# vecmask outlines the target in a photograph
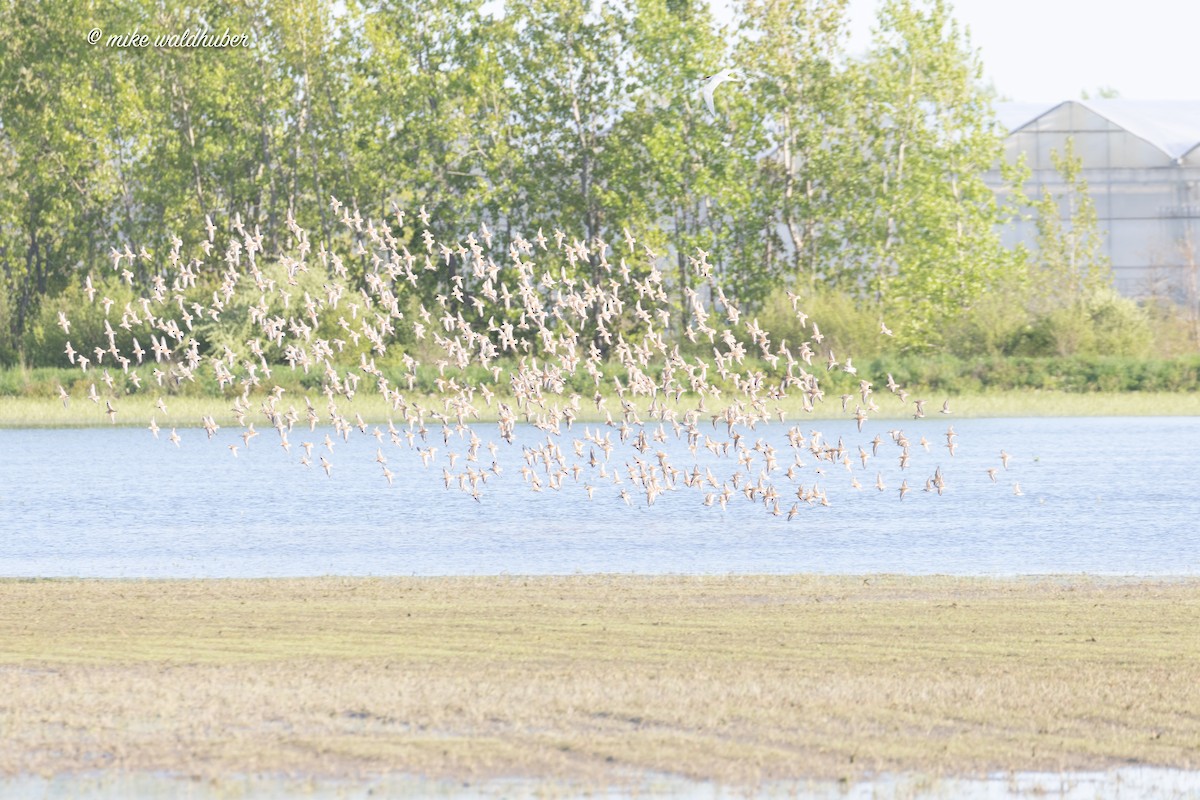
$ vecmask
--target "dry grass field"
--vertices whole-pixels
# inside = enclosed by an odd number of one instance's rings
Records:
[[[50,775],[89,770],[167,771],[204,777],[261,772],[345,779],[391,773],[478,780],[508,776],[607,784],[662,773],[744,787],[799,778],[852,780],[882,771],[967,776],[991,770],[1071,770],[1140,763],[1200,769],[1200,581],[1068,577],[1037,579],[779,576],[682,577],[574,576],[538,577],[234,580],[3,580],[0,590],[0,775]]]

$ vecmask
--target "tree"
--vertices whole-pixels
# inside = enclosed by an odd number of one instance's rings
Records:
[[[855,227],[856,170],[861,167],[855,110],[862,96],[842,55],[847,35],[846,0],[749,0],[743,8],[737,62],[752,65],[757,78],[752,82],[753,117],[765,140],[758,163],[756,193],[763,202],[760,214],[769,221],[762,233],[770,250],[771,267],[777,279],[789,277],[798,284],[812,288],[822,281],[837,283],[856,279],[858,260],[847,245]]]
[[[481,0],[455,0],[431,6],[416,2],[393,3],[374,13],[363,12],[363,51],[355,66],[355,108],[358,143],[365,158],[359,183],[370,186],[373,196],[392,199],[413,215],[421,204],[442,224],[461,225],[467,216],[477,222],[496,187],[489,174],[498,131],[510,109],[499,56],[511,32],[511,25],[487,17]]]
[[[746,131],[744,105],[736,102],[739,89],[734,83],[721,95],[721,113],[713,119],[696,91],[703,76],[717,71],[726,53],[706,4],[644,0],[637,5],[632,34],[631,60],[628,79],[633,105],[622,116],[615,131],[624,148],[613,158],[615,180],[626,190],[614,193],[621,227],[632,229],[647,244],[669,259],[673,312],[678,315],[679,330],[688,329],[692,292],[704,292],[702,271],[708,268],[696,261],[698,249],[710,253],[712,267],[729,271],[730,231],[736,227],[738,214],[732,199],[749,191],[741,132]]]
[[[104,240],[118,188],[106,146],[106,133],[98,123],[104,96],[95,90],[98,51],[87,43],[77,21],[86,17],[86,2],[62,2],[56,14],[45,15],[35,6],[7,2],[0,7],[0,260],[0,291],[7,295],[9,335],[18,342],[43,297],[61,291],[81,266],[99,261],[108,243]]]
[[[1034,267],[1036,295],[1047,308],[1071,305],[1112,283],[1111,265],[1105,251],[1104,237],[1086,181],[1082,174],[1082,160],[1075,154],[1073,140],[1068,137],[1064,154],[1051,151],[1051,161],[1062,182],[1062,191],[1054,192],[1048,187],[1042,187],[1042,197],[1035,207],[1037,234]]]
[[[612,160],[627,144],[614,138],[614,128],[626,106],[625,96],[629,19],[621,5],[605,0],[580,13],[580,5],[570,0],[523,0],[506,8],[516,32],[504,55],[504,71],[517,99],[513,147],[525,154],[519,192],[529,227],[542,226],[580,232],[588,243],[599,236],[611,239],[613,198]],[[597,278],[598,260],[589,258],[590,279]]]
[[[973,305],[993,282],[1019,266],[1019,261],[1001,247],[996,224],[1001,220],[994,195],[982,175],[1002,158],[1002,137],[995,124],[988,94],[981,86],[981,62],[943,0],[931,0],[918,6],[914,0],[888,0],[881,7],[874,48],[862,68],[872,92],[863,109],[865,172],[874,188],[871,201],[874,271],[864,282],[878,300],[899,340],[908,347],[924,348],[940,346],[946,323]]]
[[[1120,97],[1120,91],[1110,86],[1100,86],[1095,91],[1095,99],[1115,99]],[[1080,91],[1080,98],[1084,100],[1092,99],[1092,94],[1085,89]]]
[[[1034,320],[1029,338],[1035,348],[1061,355],[1080,353],[1099,354],[1144,355],[1149,345],[1150,332],[1148,315],[1132,301],[1117,294],[1114,288],[1111,265],[1105,251],[1104,236],[1082,172],[1082,162],[1074,151],[1073,141],[1068,138],[1064,154],[1051,152],[1052,162],[1062,181],[1058,192],[1043,186],[1041,199],[1036,205],[1037,242],[1032,265],[1032,291],[1028,305]]]

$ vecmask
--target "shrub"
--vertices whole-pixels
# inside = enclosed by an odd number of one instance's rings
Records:
[[[796,308],[808,315],[807,325],[802,327],[785,289],[778,289],[770,295],[757,315],[761,327],[770,332],[773,344],[785,339],[793,351],[799,343],[811,338],[811,326],[814,320],[825,338],[818,351],[832,350],[839,359],[849,356],[862,362],[880,354],[888,347],[888,341],[880,332],[880,311],[844,292],[824,287],[801,292]]]
[[[1152,334],[1148,313],[1133,301],[1120,295],[1110,286],[1093,293],[1088,299],[1087,309],[1093,328],[1093,345],[1095,353],[1122,356],[1146,356],[1151,352]]]
[[[17,343],[11,333],[13,324],[11,305],[7,291],[0,291],[0,367],[9,367],[15,365],[19,359]]]
[[[1031,319],[1024,301],[1024,288],[1014,281],[999,286],[982,296],[956,319],[948,322],[946,341],[954,354],[961,357],[1012,355],[1030,325]]]
[[[43,299],[36,314],[28,324],[22,342],[24,360],[32,367],[66,367],[70,365],[64,351],[67,342],[94,362],[93,347],[107,345],[104,323],[107,318],[116,335],[117,348],[127,353],[132,349],[132,335],[119,326],[125,304],[135,302],[135,296],[128,287],[112,280],[98,285],[94,301],[89,302],[81,286],[72,284],[60,294]],[[66,314],[70,322],[70,333],[60,328],[58,316],[60,311]],[[114,303],[106,317],[102,300],[106,296]],[[143,336],[143,346],[148,345]]]

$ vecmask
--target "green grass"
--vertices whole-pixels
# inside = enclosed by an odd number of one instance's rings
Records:
[[[673,774],[749,788],[769,780],[859,778],[873,773],[976,774],[999,770],[1073,770],[1137,763],[1196,769],[1200,747],[1200,637],[1200,581],[1081,578],[1009,579],[801,576],[661,577],[515,577],[178,581],[0,580],[0,732],[0,774],[47,774],[94,769],[179,772],[204,776],[263,773],[342,777],[395,772],[475,780],[513,775],[601,783],[617,775]]]
[[[952,419],[992,417],[1141,416],[1192,416],[1200,414],[1200,393],[1081,393],[1025,390],[956,396],[929,393],[916,395],[929,398],[928,412],[935,417],[943,399],[951,398]],[[157,410],[150,395],[134,395],[114,403],[118,410],[117,425],[146,426],[152,415],[162,427],[199,427],[203,415],[212,415],[221,426],[236,425],[228,400],[219,397],[181,396],[166,398],[168,414]],[[22,396],[0,397],[0,427],[81,427],[110,425],[103,406],[76,396],[66,408],[56,399]],[[393,417],[399,425],[402,418],[377,395],[360,394],[351,402],[338,402],[340,412],[352,420],[357,412],[369,423],[380,424]],[[816,419],[850,419],[852,415],[843,413],[838,398],[828,398],[811,413],[804,412],[797,398],[768,405],[769,410],[784,409],[787,420]],[[897,419],[911,416],[912,405],[904,406],[888,395],[877,396],[881,409],[872,419]],[[597,422],[605,419],[591,403],[583,401],[579,422]],[[441,408],[440,398],[417,395],[407,397],[426,409]],[[495,411],[477,398],[475,405],[482,421],[495,421]],[[286,396],[282,408],[293,405],[304,411],[303,397]],[[312,398],[323,423],[327,421],[323,399]],[[247,418],[261,428],[265,421],[261,414],[253,411]],[[718,410],[721,406],[710,399],[706,404],[710,411]],[[616,412],[620,407],[611,400],[606,407]],[[681,409],[695,406],[680,404]]]
[[[804,412],[797,392],[781,403],[768,403],[769,414],[783,409],[788,419],[850,418],[841,409],[840,394],[857,395],[859,376],[874,380],[879,411],[872,416],[882,419],[900,419],[912,414],[911,399],[925,397],[934,412],[949,397],[956,417],[1085,416],[1151,416],[1200,414],[1200,391],[1194,391],[1200,375],[1200,360],[1188,358],[1155,361],[1115,358],[1017,358],[971,361],[944,356],[912,357],[878,358],[862,366],[862,376],[818,370],[827,399],[812,412]],[[151,365],[141,367],[142,388],[130,394],[119,372],[116,392],[108,392],[97,369],[85,374],[71,368],[0,368],[0,427],[85,426],[110,424],[102,404],[87,401],[89,387],[96,382],[101,398],[110,399],[118,411],[117,424],[145,426],[153,415],[160,426],[197,426],[204,415],[212,415],[220,425],[231,426],[234,389],[220,390],[210,375],[166,390],[167,415],[153,409],[158,392]],[[327,416],[318,373],[306,374],[280,366],[264,384],[264,389],[277,385],[284,389],[282,408],[304,409],[305,397],[311,400],[324,421]],[[373,424],[399,417],[366,382],[352,401],[338,402],[339,410],[351,420],[356,412]],[[547,395],[547,404],[565,405],[573,393],[581,396],[580,422],[597,422],[606,418],[589,400],[596,388],[583,372],[574,375],[561,396]],[[439,375],[437,367],[421,366],[414,389],[404,396],[426,409],[443,410],[443,399],[436,385]],[[446,375],[473,385],[489,384],[500,399],[514,406],[503,369],[498,379],[482,367],[472,366],[464,375],[450,369]],[[883,377],[892,373],[910,392],[910,406],[901,404],[885,390]],[[393,366],[383,368],[392,385],[408,385],[401,368]],[[496,411],[477,396],[474,404],[482,419],[495,420]],[[709,412],[719,411],[733,394],[727,385],[720,400],[707,400]],[[65,409],[58,398],[59,386],[65,387],[73,398]],[[605,365],[606,381],[618,372],[618,364]],[[677,410],[695,407],[695,399],[689,395]],[[612,396],[606,407],[616,415],[620,403]],[[743,369],[766,369],[748,358]],[[252,397],[251,408],[257,409],[265,392]],[[249,418],[262,421],[262,414],[252,413]],[[607,396],[613,394],[610,383],[605,383]]]

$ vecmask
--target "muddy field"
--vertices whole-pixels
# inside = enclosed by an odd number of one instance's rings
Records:
[[[0,775],[50,775],[90,771],[166,772],[203,778],[262,773],[354,780],[387,773],[474,780],[516,777],[610,785],[660,773],[742,787],[790,779],[852,780],[880,772],[967,776],[997,770],[1081,770],[1139,763],[1195,770],[1200,739],[1200,581],[1085,578],[989,579],[872,576],[403,578],[174,581],[0,580]]]

